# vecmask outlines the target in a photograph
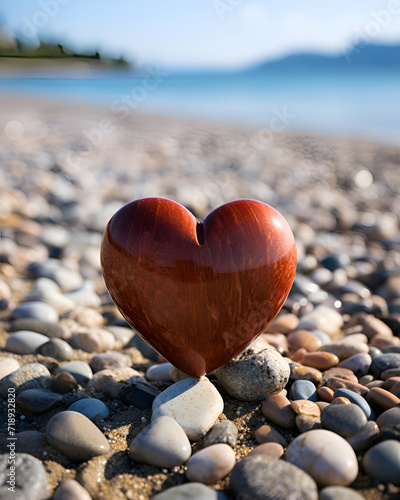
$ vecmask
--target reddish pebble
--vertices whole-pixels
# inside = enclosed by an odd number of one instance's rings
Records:
[[[291,429],[295,427],[295,420],[296,414],[291,408],[289,400],[285,397],[281,395],[273,395],[265,400],[262,406],[262,413],[274,423],[283,427]]]
[[[358,383],[347,381],[349,380],[342,379],[338,377],[332,377],[327,380],[327,385],[334,391],[339,388],[345,388],[351,390],[364,397],[368,394],[369,390],[368,388]]]
[[[400,341],[397,337],[387,337],[379,334],[375,336],[374,336],[370,343],[371,346],[376,347],[379,349],[381,349],[386,346],[391,345],[399,345]]]
[[[398,382],[400,382],[400,377],[393,377],[389,378],[385,381],[384,382],[382,388],[388,390],[389,390]]]
[[[300,362],[305,354],[307,353],[307,350],[305,348],[301,347],[291,356],[291,359],[296,362]]]
[[[302,364],[295,364],[291,369],[290,379],[294,381],[297,380],[308,380],[316,384],[322,381],[322,372],[314,368],[301,365]]]
[[[327,352],[314,352],[310,353],[306,353],[303,357],[301,364],[309,366],[321,370],[329,369],[335,366],[339,363],[339,358],[334,354]]]
[[[389,378],[394,377],[400,376],[400,368],[393,368],[383,371],[381,374],[381,379],[385,381],[386,380]]]
[[[367,400],[370,400],[370,402],[374,403],[382,409],[387,410],[395,407],[400,404],[400,400],[397,396],[390,392],[384,389],[380,388],[372,388],[368,394]]]
[[[294,352],[301,348],[307,349],[305,351],[312,352],[318,350],[322,343],[320,339],[313,335],[307,330],[298,330],[289,334],[287,338],[288,342],[289,351]]]
[[[274,428],[268,425],[264,425],[256,430],[255,435],[256,440],[259,444],[268,443],[278,443],[284,447],[286,447],[288,443],[281,433]]]
[[[267,333],[271,332],[274,333],[280,333],[287,334],[296,328],[299,322],[299,318],[293,314],[281,314],[270,323],[264,332]]]
[[[376,422],[380,428],[384,427],[388,425],[396,425],[400,424],[400,407],[397,407],[386,410],[376,419]]]
[[[331,404],[351,404],[350,400],[344,397],[337,397],[332,400]]]
[[[299,415],[308,415],[314,417],[319,417],[320,415],[320,410],[317,404],[309,400],[296,400],[291,403],[291,408]]]
[[[329,378],[336,377],[353,382],[358,383],[358,380],[354,373],[350,370],[345,368],[338,367],[334,367],[330,369],[325,371],[324,372],[322,378],[322,385],[326,384],[326,383]]]
[[[253,456],[254,455],[260,454],[272,457],[279,459],[283,454],[284,453],[284,449],[282,445],[278,443],[274,442],[267,442],[269,443],[264,443],[259,445],[252,450],[249,455]]]
[[[317,394],[320,399],[325,402],[331,403],[333,399],[334,395],[334,391],[328,387],[327,386],[323,386],[317,389]]]

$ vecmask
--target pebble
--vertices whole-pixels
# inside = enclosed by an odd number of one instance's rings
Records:
[[[347,340],[346,342],[341,342],[339,341],[324,345],[319,348],[320,351],[332,353],[338,357],[340,361],[342,361],[354,355],[361,353],[368,353],[369,351],[368,345],[361,341],[352,340],[354,341]]]
[[[122,343],[123,346],[126,346],[130,341],[135,334],[135,332],[130,328],[120,326],[112,325],[108,325],[105,329],[113,334],[116,340]]]
[[[51,378],[49,370],[42,364],[38,363],[29,363],[19,368],[10,374],[4,377],[0,381],[0,396],[6,399],[9,389],[15,389],[15,394],[17,394],[23,390],[38,388],[48,388],[51,383]]]
[[[64,399],[61,395],[46,390],[44,389],[37,388],[33,389],[28,389],[20,392],[16,399],[16,405],[19,409],[38,415],[45,413],[59,406],[63,403]]]
[[[8,375],[16,370],[20,367],[20,363],[16,360],[13,358],[4,357],[0,357],[0,379]]]
[[[282,445],[278,443],[274,442],[268,442],[259,445],[253,448],[253,449],[249,454],[248,456],[253,456],[259,454],[260,454],[272,457],[279,459],[283,454],[284,453],[284,449]]]
[[[202,500],[228,500],[228,497],[222,492],[211,488],[201,483],[189,483],[184,485],[175,486],[159,493],[152,497],[152,500],[187,500],[191,499]]]
[[[317,389],[317,394],[320,399],[325,402],[331,403],[334,397],[334,391],[328,387],[327,386],[323,386]]]
[[[85,383],[92,379],[93,373],[89,365],[84,361],[77,360],[75,361],[70,361],[58,367],[55,373],[57,375],[61,373],[66,372],[70,374],[75,378],[78,383]]]
[[[397,376],[400,376],[400,366],[399,368],[389,369],[386,370],[381,373],[381,378],[382,380],[386,380],[389,378]]]
[[[358,383],[358,380],[354,373],[351,370],[339,367],[335,367],[328,370],[324,371],[321,382],[321,385],[325,385],[328,380],[329,379],[333,377],[337,377],[341,379],[348,380],[349,382],[353,382]]]
[[[263,425],[255,431],[255,437],[258,443],[260,444],[272,442],[273,443],[278,443],[285,447],[288,445],[287,441],[283,435],[277,430],[275,428],[268,425]]]
[[[67,410],[70,411],[74,411],[82,414],[86,417],[91,420],[97,418],[103,419],[108,417],[110,413],[108,407],[105,403],[98,399],[94,398],[84,398],[70,405]]]
[[[262,406],[262,414],[269,419],[274,423],[282,427],[290,429],[294,428],[295,424],[295,420],[296,414],[293,410],[290,405],[290,401],[286,397],[282,395],[273,395],[265,400]]]
[[[61,361],[68,361],[72,358],[73,354],[73,350],[71,346],[64,340],[59,338],[52,338],[47,342],[43,344],[38,348],[38,352],[43,355],[51,357]]]
[[[129,406],[131,405],[141,409],[147,409],[152,408],[154,400],[160,393],[158,389],[145,381],[134,381],[129,384],[124,385],[121,389],[118,396],[124,404]]]
[[[301,348],[303,348],[309,352],[317,351],[322,344],[321,340],[314,335],[310,332],[306,330],[297,330],[290,333],[287,338],[288,343],[288,347],[291,352],[294,352]]]
[[[133,382],[146,382],[139,372],[129,367],[108,369],[97,372],[89,382],[88,389],[93,390],[98,393],[102,393],[114,399],[118,398],[122,388],[125,387]]]
[[[372,359],[370,355],[366,353],[360,353],[349,357],[340,363],[340,367],[348,369],[352,371],[355,376],[359,378],[367,374],[372,363]]]
[[[290,363],[290,367],[291,371],[290,375],[290,379],[294,381],[299,380],[307,380],[313,383],[313,384],[317,384],[321,382],[323,376],[321,371],[311,367],[307,367],[300,364],[294,363]]]
[[[104,324],[104,318],[96,309],[78,305],[67,315],[68,319],[75,321],[76,323],[80,325],[81,329],[80,331],[85,332],[85,329],[87,329],[91,332],[95,333],[96,330],[100,329]],[[115,336],[114,341],[115,343]]]
[[[50,338],[55,338],[53,337],[61,338],[65,336],[65,331],[62,327],[57,324],[44,322],[33,318],[18,318],[11,322],[9,331],[13,332],[15,331],[24,330],[33,331],[44,335]]]
[[[171,381],[170,370],[173,366],[171,363],[167,362],[165,363],[155,364],[149,367],[146,372],[146,378],[151,381],[163,381],[167,382]]]
[[[5,349],[10,352],[23,355],[24,354],[31,354],[35,352],[41,346],[47,342],[48,342],[49,338],[39,333],[34,332],[30,331],[17,331],[8,337],[6,342]]]
[[[353,482],[356,478],[358,473],[358,465],[357,458],[352,448],[347,441],[337,434],[328,430],[318,429],[306,432],[295,438],[289,445],[286,454],[286,460],[291,463],[298,466],[311,475],[320,487],[337,485],[340,486],[347,486]]]
[[[339,397],[343,397],[347,398],[350,402],[359,406],[364,412],[368,420],[375,420],[376,416],[374,411],[364,398],[358,394],[348,389],[340,388],[335,391],[334,396],[335,398]]]
[[[35,283],[34,287],[27,296],[27,300],[32,301],[39,301],[47,303],[55,309],[61,317],[62,316],[71,311],[75,306],[75,302],[62,294],[59,286],[54,281],[47,278],[39,278]]]
[[[400,398],[394,394],[382,388],[378,387],[374,387],[369,391],[368,396],[368,400],[384,410],[386,410],[400,405]]]
[[[186,476],[189,481],[195,482],[199,482],[207,484],[213,484],[221,480],[229,474],[234,467],[236,459],[235,454],[230,446],[222,443],[218,443],[205,448],[195,453],[189,460],[186,465],[187,465]]]
[[[235,499],[249,499],[253,498],[259,500],[285,499],[296,500],[318,500],[318,492],[316,483],[310,476],[300,468],[289,463],[264,454],[258,454],[254,455],[249,455],[236,464],[232,471],[230,481],[230,487]]]
[[[72,342],[74,347],[90,353],[95,352],[99,353],[104,352],[108,350],[112,350],[115,346],[115,339],[114,335],[110,332],[104,329],[92,327],[93,328],[87,328],[80,331],[72,334]]]
[[[300,433],[306,432],[310,430],[319,429],[323,428],[322,427],[320,417],[314,417],[309,415],[305,415],[304,414],[300,415],[297,415],[295,421],[296,426]]]
[[[143,339],[136,332],[131,338],[126,347],[134,347],[138,349],[142,353],[143,357],[155,362],[157,361],[159,356],[158,352],[154,349]]]
[[[350,488],[338,486],[330,486],[320,490],[319,495],[319,500],[364,500],[364,496],[359,493],[355,490]]]
[[[267,332],[288,334],[289,333],[296,328],[299,322],[299,318],[294,314],[284,314],[280,313],[267,327],[265,331]]]
[[[347,438],[347,440],[354,450],[358,452],[363,451],[369,448],[375,440],[379,434],[379,428],[375,421],[368,421],[366,425],[356,434]]]
[[[290,369],[288,364],[276,350],[270,348],[259,351],[249,348],[215,371],[219,383],[228,394],[237,399],[243,401],[252,401],[266,398],[278,393],[284,389],[289,379]]]
[[[51,385],[52,390],[58,393],[63,394],[67,393],[75,389],[78,385],[78,383],[74,377],[70,373],[66,372],[61,372],[53,378]]]
[[[295,412],[296,414],[301,415],[307,415],[313,417],[319,417],[321,412],[317,404],[313,403],[312,401],[306,400],[296,400],[291,403],[291,407]]]
[[[317,394],[315,386],[313,383],[307,380],[297,380],[293,382],[293,383],[289,392],[289,399],[294,400],[304,400],[317,401]]]
[[[79,272],[66,268],[59,259],[49,259],[42,262],[35,262],[28,266],[28,271],[37,277],[45,277],[55,281],[64,292],[71,291],[81,286],[83,282],[83,280]]]
[[[339,359],[336,355],[329,352],[314,352],[310,353],[306,353],[303,357],[301,361],[302,364],[308,366],[321,370],[325,370],[331,368],[335,366],[339,363]]]
[[[332,377],[327,380],[327,386],[334,391],[340,388],[348,389],[364,397],[368,394],[369,390],[368,388],[358,383],[349,381],[338,377]]]
[[[49,444],[68,457],[71,461],[79,463],[86,461],[93,457],[104,454],[109,452],[110,448],[108,441],[98,428],[86,417],[80,413],[73,411],[62,411],[51,418],[46,427],[46,438]]]
[[[148,464],[163,468],[171,468],[185,463],[189,458],[191,454],[191,446],[187,436],[181,426],[174,420],[167,416],[162,416],[152,421],[144,430],[143,429],[133,441],[129,449],[129,458],[135,462]]]
[[[379,416],[376,420],[377,425],[381,428],[390,425],[396,425],[400,424],[400,407],[396,407],[387,410],[382,413]]]
[[[130,357],[122,353],[118,352],[109,352],[107,353],[100,353],[95,355],[91,358],[90,365],[91,369],[95,372],[107,369],[130,367],[132,363]]]
[[[400,486],[400,441],[388,439],[377,444],[368,450],[364,456],[362,463],[364,470],[370,475],[375,478],[381,483],[392,483],[397,486]]]
[[[211,427],[215,422],[223,410],[223,399],[213,384],[205,377],[198,379],[190,377],[172,385],[156,397],[153,403],[153,409],[152,420],[165,415],[171,417],[179,423],[186,433],[190,440],[196,441],[204,435]]]
[[[380,433],[377,439],[377,441],[383,441],[389,439],[394,439],[398,441],[400,441],[400,423],[396,425],[389,425],[380,429]]]
[[[11,315],[10,319],[25,318],[32,318],[44,322],[53,323],[57,323],[59,318],[58,312],[51,306],[43,302],[37,301],[31,301],[22,303],[17,307],[13,311]]]
[[[360,432],[367,422],[367,418],[363,410],[357,404],[346,404],[332,405],[325,407],[321,413],[321,423],[324,428],[335,432],[343,437],[349,437]]]
[[[46,471],[42,464],[37,458],[25,453],[15,453],[15,463],[9,464],[9,453],[0,455],[0,498],[3,500],[11,500],[15,498],[17,500],[41,500],[49,496],[48,484]],[[12,478],[6,475],[10,473],[9,465],[12,465],[15,469],[15,491],[9,490],[10,484],[6,483]]]
[[[205,437],[203,443],[203,448],[216,444],[220,443],[227,444],[233,448],[237,442],[238,434],[238,430],[236,426],[233,422],[229,420],[225,420],[213,426],[210,432]]]
[[[71,291],[65,293],[64,297],[72,301],[77,304],[87,307],[91,307],[95,308],[101,306],[101,301],[99,296],[95,293],[94,288],[93,281],[85,280],[81,286]]]
[[[92,500],[92,498],[86,489],[79,483],[75,480],[70,479],[64,482],[55,490],[52,500]]]
[[[392,369],[396,369],[400,368],[400,353],[383,353],[383,354],[376,356],[372,361],[370,369],[372,374],[379,379],[383,371]]]

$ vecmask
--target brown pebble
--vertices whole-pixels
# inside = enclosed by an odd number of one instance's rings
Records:
[[[327,407],[330,403],[323,401],[317,401],[316,404],[319,408],[322,413],[323,409]]]
[[[364,385],[369,389],[375,388],[379,388],[383,386],[384,382],[380,380],[372,380],[372,381]]]
[[[60,394],[65,394],[75,389],[78,385],[77,381],[73,375],[67,372],[62,372],[57,374],[52,381],[51,386],[54,391]]]
[[[359,380],[359,382],[360,384],[365,386],[365,385],[374,380],[374,379],[373,375],[369,374],[362,376]]]
[[[291,403],[291,408],[299,415],[308,415],[314,417],[319,417],[321,412],[317,404],[309,400],[296,400]]]
[[[334,354],[327,352],[314,352],[310,353],[306,353],[303,357],[301,364],[309,366],[321,370],[329,369],[335,366],[339,363],[339,358]]]
[[[346,439],[355,451],[363,451],[369,448],[372,444],[376,437],[380,433],[379,428],[376,422],[372,421],[368,421],[366,425],[362,428],[360,432]]]
[[[367,400],[374,403],[381,408],[385,410],[396,407],[400,404],[400,399],[394,394],[384,389],[380,388],[373,388],[368,392]]]
[[[352,316],[348,326],[358,325],[362,325],[362,332],[370,339],[371,339],[378,334],[388,336],[392,336],[393,334],[390,328],[381,320],[372,315],[362,312],[357,313]]]
[[[312,417],[308,415],[297,415],[295,421],[297,429],[302,433],[305,432],[316,429],[321,429],[322,425],[319,417]]]
[[[370,345],[379,349],[381,349],[386,346],[391,345],[398,345],[400,344],[400,340],[396,337],[392,336],[391,338],[389,337],[383,336],[381,335],[377,335],[373,337],[374,338],[370,341]]]
[[[294,381],[297,380],[308,380],[316,384],[322,381],[322,372],[314,368],[301,365],[302,364],[297,364],[293,366],[292,365],[291,370],[290,379]]]
[[[332,400],[331,404],[351,404],[350,400],[348,398],[342,397],[337,397]]]
[[[302,359],[305,353],[307,353],[307,351],[305,348],[301,347],[291,356],[291,359],[296,362],[300,362]]]
[[[394,407],[383,412],[376,420],[376,422],[379,427],[380,428],[384,427],[388,425],[399,425],[400,423],[400,407]]]
[[[354,373],[350,370],[345,368],[338,367],[334,367],[330,369],[325,371],[324,372],[322,376],[321,385],[326,385],[326,383],[329,378],[336,377],[353,382],[358,383],[358,380]]]
[[[394,377],[400,376],[400,368],[393,368],[383,371],[381,374],[381,379],[385,381],[386,380],[389,378]]]
[[[332,377],[327,380],[327,384],[329,388],[330,388],[334,391],[339,388],[345,388],[351,390],[364,397],[368,394],[369,390],[368,388],[358,383],[353,382],[337,377]]]
[[[389,378],[385,381],[384,382],[382,386],[383,389],[389,390],[398,382],[400,382],[400,377],[393,377]]]
[[[299,318],[293,314],[281,314],[272,321],[264,331],[266,333],[280,333],[287,334],[296,328],[299,322]]]
[[[255,431],[255,437],[258,443],[260,444],[272,442],[281,444],[285,448],[288,444],[286,440],[279,431],[272,427],[268,425],[264,425],[260,427]]]
[[[333,399],[334,395],[334,391],[328,387],[327,386],[323,386],[317,389],[317,394],[320,399],[325,402],[331,403]]]
[[[296,330],[288,335],[287,339],[288,341],[288,346],[290,351],[294,352],[301,348],[305,349],[309,352],[317,351],[321,345],[321,341],[316,336],[312,335],[309,331],[305,330]]]
[[[249,454],[249,455],[253,456],[259,454],[265,455],[279,459],[283,454],[284,453],[284,449],[282,445],[278,443],[274,442],[268,442],[259,445],[254,448],[253,449]]]
[[[296,414],[291,408],[289,400],[285,397],[281,395],[273,395],[265,400],[262,406],[262,413],[274,423],[283,427],[291,429],[295,426],[295,420]]]
[[[397,382],[390,388],[390,392],[396,396],[396,397],[400,398],[400,381],[398,382]]]

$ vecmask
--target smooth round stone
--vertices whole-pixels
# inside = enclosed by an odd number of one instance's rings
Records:
[[[68,407],[67,411],[74,411],[82,414],[89,419],[99,418],[103,419],[109,417],[109,411],[108,407],[105,403],[98,399],[94,398],[85,398],[77,401]]]
[[[71,461],[79,463],[86,461],[95,456],[101,455],[108,452],[110,448],[108,441],[98,428],[86,417],[80,413],[73,411],[63,411],[52,417],[48,423],[46,429],[46,438],[49,444],[68,457]]]
[[[187,463],[186,478],[192,482],[199,482],[207,484],[213,484],[227,476],[231,471],[236,463],[235,454],[230,446],[226,444],[220,443],[205,448],[197,452],[191,457]]]
[[[9,331],[13,332],[23,330],[33,331],[44,335],[50,338],[55,338],[53,337],[62,338],[65,334],[65,330],[60,326],[56,324],[44,322],[33,318],[19,318],[12,321],[10,327]]]
[[[302,500],[318,500],[318,492],[316,483],[306,472],[284,460],[280,460],[263,454],[250,455],[250,454],[235,465],[232,471],[230,481],[230,487],[235,499],[249,499],[266,500],[279,499]]]
[[[27,302],[21,303],[18,307],[14,309],[11,315],[11,319],[22,318],[31,318],[50,323],[57,323],[59,318],[58,312],[51,306],[43,302],[37,301]]]
[[[152,421],[143,431],[141,431],[132,443],[129,449],[129,458],[135,462],[145,463],[159,467],[170,468],[183,464],[188,460],[191,454],[191,445],[183,429],[176,421],[166,416],[162,416]]]
[[[90,353],[94,352],[99,353],[104,352],[108,350],[112,350],[115,346],[115,339],[114,335],[110,332],[104,329],[98,328],[87,328],[83,331],[78,332],[72,334],[72,342],[74,347]]]
[[[331,368],[335,366],[339,363],[339,358],[334,354],[327,352],[314,352],[310,353],[306,353],[303,357],[301,361],[302,364],[308,366],[321,370],[325,370]]]
[[[31,363],[24,365],[10,374],[0,380],[0,396],[6,399],[9,389],[15,389],[15,394],[17,394],[23,390],[38,388],[48,388],[51,384],[51,378],[49,370],[43,365],[39,363]]]
[[[279,459],[283,454],[284,453],[284,449],[282,445],[278,443],[273,442],[269,442],[258,445],[254,448],[253,449],[249,454],[248,456],[253,456],[259,454],[265,455],[271,457]]]
[[[71,291],[65,293],[65,297],[74,302],[78,304],[82,305],[86,307],[91,307],[95,308],[101,306],[101,300],[99,296],[95,293],[94,289],[94,285],[92,281],[86,280],[82,285],[82,286]]]
[[[363,451],[367,449],[371,446],[378,436],[380,431],[378,425],[373,421],[369,421],[358,433],[346,439],[356,452]]]
[[[97,372],[89,382],[87,388],[91,390],[92,389],[97,393],[105,394],[114,399],[118,398],[122,388],[128,386],[133,382],[141,382],[146,383],[145,379],[141,376],[139,372],[129,367],[123,368],[115,368],[112,370],[108,369]]]
[[[74,480],[67,480],[57,487],[53,496],[51,500],[92,500],[92,498],[88,492],[81,484]]]
[[[327,386],[323,386],[317,389],[317,394],[320,399],[325,402],[331,403],[334,397],[334,391],[328,387]]]
[[[173,366],[171,363],[167,362],[165,363],[155,364],[149,367],[146,372],[146,378],[151,381],[167,381],[165,382],[171,381],[170,370]]]
[[[394,369],[388,369],[381,373],[381,379],[385,381],[390,378],[395,377],[400,377],[400,368],[396,368]]]
[[[376,416],[374,411],[364,398],[355,392],[348,389],[342,388],[338,388],[334,393],[334,398],[341,397],[347,398],[350,402],[359,406],[364,412],[368,420],[375,420]]]
[[[376,420],[377,425],[381,428],[390,425],[396,425],[400,424],[400,407],[396,407],[387,410],[382,413]]]
[[[90,366],[94,373],[106,369],[122,368],[126,367],[130,367],[132,363],[130,357],[119,352],[112,352],[108,353],[100,353],[93,356],[90,362]]]
[[[380,433],[378,438],[377,441],[382,441],[390,439],[394,439],[395,440],[400,441],[400,423],[396,425],[389,425],[380,429]]]
[[[334,391],[340,388],[348,389],[360,395],[365,397],[369,392],[369,388],[355,382],[351,382],[347,380],[343,379],[339,377],[332,377],[327,380],[327,386]]]
[[[57,284],[53,281],[47,278],[40,278],[36,281],[35,285],[28,295],[27,298],[28,301],[39,301],[47,303],[55,309],[61,317],[62,316],[69,312],[75,307],[75,303],[70,299],[62,294]]]
[[[170,488],[152,497],[152,500],[187,500],[191,499],[202,500],[228,500],[228,497],[222,492],[209,487],[201,483],[189,483]]]
[[[49,338],[39,333],[28,331],[19,331],[14,333],[8,337],[6,342],[5,349],[10,352],[23,355],[24,354],[33,354],[41,346],[47,342],[48,342]]]
[[[372,359],[370,355],[366,353],[361,353],[351,356],[340,363],[340,367],[345,368],[350,370],[359,378],[367,374],[372,363]]]
[[[293,383],[289,392],[289,399],[294,400],[309,400],[315,402],[317,399],[317,395],[315,385],[311,381],[307,380],[297,380],[293,382]]]
[[[78,382],[76,380],[70,373],[66,372],[61,372],[52,379],[51,388],[56,392],[61,394],[65,394],[73,390],[78,386]]]
[[[297,428],[300,432],[301,433],[316,429],[321,429],[322,427],[320,419],[320,417],[316,417],[308,415],[301,414],[296,416],[295,423]]]
[[[290,401],[286,397],[282,395],[273,395],[265,400],[262,406],[262,414],[269,419],[274,423],[288,429],[294,428],[295,424],[295,420],[296,414],[292,409],[290,405]]]
[[[291,463],[299,467],[311,475],[320,487],[336,485],[341,486],[347,486],[353,482],[356,478],[358,473],[358,465],[357,458],[352,448],[349,443],[337,434],[328,430],[318,429],[306,432],[295,438],[289,445],[286,454],[286,460]]]
[[[47,390],[37,388],[35,389],[28,389],[20,392],[16,399],[16,406],[22,410],[38,415],[45,413],[61,405],[64,399],[61,395],[47,391]]]
[[[272,442],[273,443],[277,443],[285,447],[286,447],[288,443],[282,434],[274,428],[268,425],[263,425],[255,431],[255,437],[258,443],[260,444]]]
[[[14,358],[0,357],[0,379],[10,374],[15,371],[20,367],[20,363],[16,360]]]
[[[105,329],[113,334],[116,340],[121,342],[123,346],[127,345],[132,338],[135,334],[135,332],[130,328],[114,325],[108,325]]]
[[[319,500],[364,500],[364,496],[359,493],[354,489],[338,486],[329,486],[320,490],[319,495]]]
[[[290,369],[288,364],[275,349],[268,348],[261,351],[257,351],[252,348],[249,348],[215,371],[219,383],[230,396],[243,401],[250,401],[263,399],[278,393],[285,388],[290,376]]]
[[[328,270],[333,271],[337,269],[341,269],[349,265],[350,263],[350,259],[347,253],[334,253],[336,254],[331,254],[327,256],[323,259],[320,261],[321,265],[328,269]]]
[[[41,500],[49,496],[47,476],[45,469],[41,462],[37,458],[25,453],[15,453],[15,463],[9,464],[9,453],[0,455],[0,498],[3,500]],[[9,466],[15,467],[15,491],[9,491],[10,484],[7,483],[11,477],[6,475],[10,473]]]
[[[346,380],[350,382],[358,383],[358,380],[354,373],[351,370],[339,367],[335,367],[328,370],[324,371],[322,378],[322,384],[326,384],[327,380],[334,377],[339,378]]]
[[[356,354],[363,353],[368,353],[369,349],[367,344],[361,341],[353,340],[351,341],[350,339],[343,342],[339,341],[324,345],[319,348],[319,350],[325,352],[329,352],[337,356],[340,361],[344,360]]]
[[[220,443],[227,444],[232,447],[234,447],[237,441],[238,435],[238,430],[236,426],[233,422],[229,420],[224,421],[219,423],[214,426],[206,437],[204,438],[203,445],[204,448],[216,444]]]
[[[314,330],[319,330],[327,334],[332,338],[339,334],[343,325],[343,319],[341,314],[328,306],[324,305],[319,305],[310,312],[302,317],[297,327],[299,329],[304,328]]]
[[[400,368],[400,353],[384,353],[375,357],[372,361],[370,369],[372,374],[379,379],[383,371],[391,369],[395,369]]]
[[[321,413],[321,423],[324,428],[335,432],[343,437],[349,437],[360,432],[367,422],[367,418],[363,410],[357,404],[342,404],[332,405],[325,407]]]
[[[368,450],[365,455],[362,463],[363,467],[367,473],[378,480],[382,483],[392,483],[397,486],[400,486],[400,442],[396,440],[386,440],[377,444]]]
[[[320,415],[320,409],[318,405],[311,401],[307,400],[296,400],[291,403],[291,408],[299,415],[307,415],[313,417],[319,417]]]
[[[70,361],[58,367],[56,371],[56,375],[61,373],[66,372],[72,375],[76,379],[78,383],[85,383],[89,381],[93,377],[93,373],[89,365],[83,361],[78,360],[74,361]]]
[[[43,355],[51,357],[61,361],[66,361],[70,360],[73,355],[73,350],[71,346],[64,340],[59,338],[52,338],[47,342],[43,344],[38,348],[38,352]]]
[[[29,430],[27,431],[20,432],[15,435],[16,441],[16,446],[15,451],[18,453],[26,453],[41,459],[43,458],[43,452],[48,445],[47,444],[44,433],[34,430]]]
[[[211,427],[222,412],[224,404],[221,396],[213,384],[205,376],[200,379],[189,377],[172,385],[156,397],[153,403],[153,409],[152,420],[164,415],[172,418],[178,422],[184,430],[190,440],[196,441],[202,437]]]
[[[37,277],[45,277],[54,280],[61,288],[65,292],[71,291],[81,286],[83,282],[82,276],[78,272],[63,266],[62,262],[58,259],[49,259],[42,262],[34,262],[28,266],[28,271]]]
[[[299,380],[307,380],[315,384],[320,383],[323,377],[322,372],[314,368],[291,362],[290,365],[291,372],[290,375],[290,379],[294,381]]]
[[[119,397],[123,403],[129,406],[134,406],[138,408],[145,409],[153,408],[152,407],[154,400],[160,393],[158,389],[150,384],[144,381],[134,381],[129,384],[123,386],[119,393]]]
[[[305,349],[309,352],[317,351],[322,344],[322,342],[314,335],[310,332],[306,330],[297,330],[290,333],[287,338],[288,342],[288,347],[291,352],[294,352],[301,348]]]
[[[386,410],[400,405],[400,399],[394,394],[380,387],[373,387],[368,394],[368,400],[384,410]]]

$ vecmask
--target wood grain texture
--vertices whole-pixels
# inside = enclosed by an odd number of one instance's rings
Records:
[[[228,203],[214,210],[199,223],[192,214],[178,203],[161,198],[146,198],[127,204],[115,214],[106,227],[101,248],[101,266],[106,285],[113,300],[130,325],[154,348],[175,366],[191,376],[199,377],[217,368],[245,349],[265,328],[280,310],[291,288],[296,268],[296,249],[293,234],[285,219],[273,208],[261,202],[252,200],[240,200]]]

